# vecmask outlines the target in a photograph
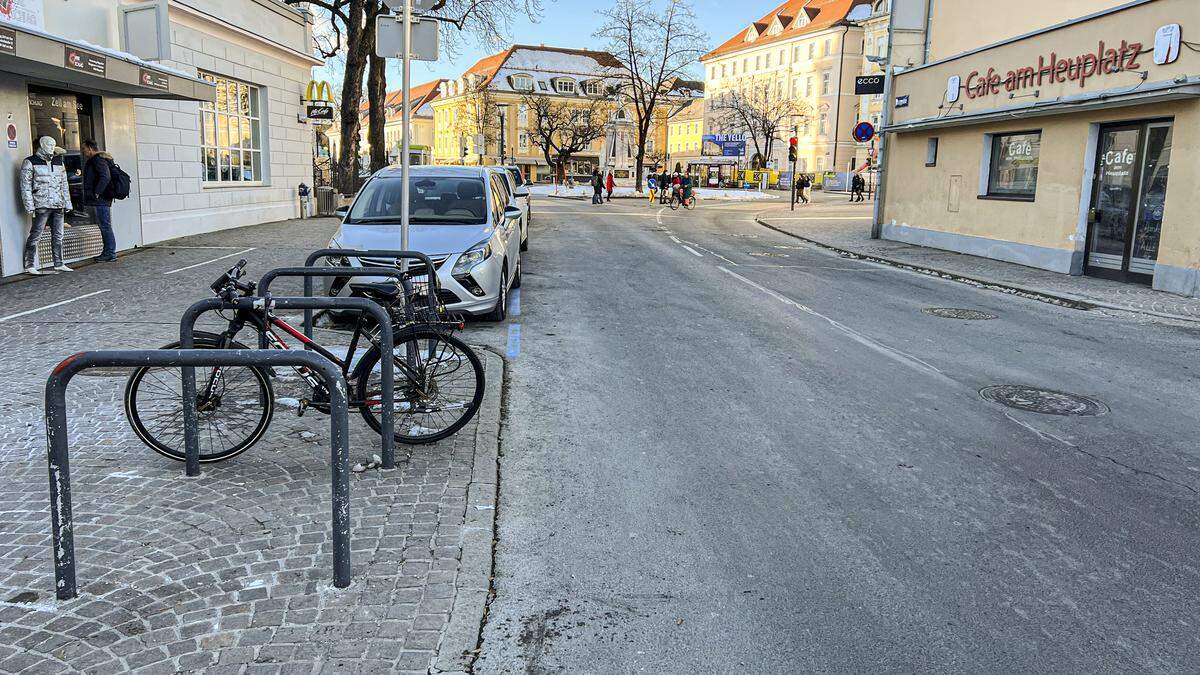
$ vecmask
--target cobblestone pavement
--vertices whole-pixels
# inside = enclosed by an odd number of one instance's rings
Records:
[[[877,258],[890,263],[1001,286],[1025,292],[1105,307],[1183,319],[1200,320],[1200,298],[1190,298],[1153,290],[1144,286],[1091,277],[1065,275],[1006,262],[892,241],[869,239],[872,203],[852,206],[844,201],[845,196],[818,194],[815,205],[791,211],[787,206],[766,209],[760,215],[761,220],[772,227],[821,245],[863,256]]]
[[[177,317],[186,305],[207,295],[207,284],[239,257],[248,258],[252,278],[276,266],[302,264],[305,252],[324,246],[335,224],[327,219],[273,224],[190,238],[125,256],[116,264],[86,266],[75,273],[0,285],[0,367],[7,385],[0,420],[0,672],[288,672],[462,671],[473,657],[489,583],[503,362],[485,350],[489,389],[477,419],[453,438],[431,446],[400,446],[396,471],[355,473],[351,480],[352,586],[345,590],[332,588],[328,418],[315,412],[300,418],[286,397],[301,397],[295,378],[276,383],[281,400],[268,433],[256,447],[231,461],[205,467],[200,479],[185,479],[181,464],[159,457],[134,438],[123,414],[124,373],[106,372],[77,376],[68,392],[79,598],[60,603],[53,592],[42,403],[45,379],[55,362],[82,349],[156,347],[178,338]],[[378,451],[378,438],[355,413],[351,415],[351,461],[363,461]],[[97,295],[22,316],[12,315],[100,291]],[[324,330],[317,337],[335,343],[343,336]],[[290,287],[282,279],[277,294]]]

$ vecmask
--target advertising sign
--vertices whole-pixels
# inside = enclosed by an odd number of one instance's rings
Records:
[[[0,53],[4,53],[12,55],[16,55],[16,31],[6,27],[0,26]]]
[[[702,138],[701,155],[716,157],[740,157],[745,154],[746,144],[744,134],[705,134]]]
[[[43,0],[0,0],[0,22],[7,22],[32,27],[40,30],[44,29],[44,9]]]
[[[321,103],[317,104],[310,104],[306,106],[306,115],[308,120],[320,122],[332,122],[334,118],[334,108],[328,104]]]
[[[139,80],[143,86],[164,91],[169,91],[169,79],[167,75],[159,72],[154,71],[144,68],[139,68]]]
[[[102,77],[106,75],[106,57],[89,53],[71,46],[64,46],[64,65],[70,69]]]
[[[885,89],[885,79],[884,75],[872,75],[870,76],[859,76],[855,78],[855,95],[879,95],[884,93]]]

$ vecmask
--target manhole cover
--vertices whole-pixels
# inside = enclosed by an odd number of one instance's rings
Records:
[[[997,315],[975,310],[959,308],[927,308],[922,310],[926,314],[942,318],[966,320],[989,320],[996,319]]]
[[[790,257],[789,254],[780,253],[772,252],[752,252],[748,255],[759,257],[781,258],[785,258]]]
[[[1019,410],[1043,414],[1066,416],[1097,416],[1107,414],[1110,409],[1106,404],[1096,399],[1080,395],[1021,385],[996,385],[982,388],[979,393],[984,400],[993,402]]]

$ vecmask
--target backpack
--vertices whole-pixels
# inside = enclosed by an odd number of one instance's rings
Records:
[[[108,186],[106,187],[104,197],[111,200],[122,200],[128,198],[130,194],[130,176],[119,167],[116,163],[111,160],[105,160],[109,162],[110,176],[110,181]]]

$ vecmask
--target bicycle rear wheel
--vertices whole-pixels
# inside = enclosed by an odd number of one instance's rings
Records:
[[[439,441],[457,432],[473,418],[482,403],[485,380],[483,364],[471,348],[454,336],[426,327],[417,327],[402,332],[395,337],[393,357],[395,366],[394,409],[395,441],[406,444],[424,444]],[[381,349],[374,345],[361,359],[353,376],[356,381],[356,400],[361,401],[360,412],[370,427],[381,434],[381,376],[379,362]]]
[[[261,439],[271,421],[274,405],[274,393],[267,371],[261,368],[239,367],[196,367],[197,419],[200,459],[202,463],[218,462],[241,454]],[[140,440],[160,455],[178,461],[185,461],[181,370],[177,368],[143,368],[135,369],[128,380],[125,392],[125,412],[131,427]],[[220,349],[220,337],[209,335],[195,337],[194,346],[198,349]],[[245,345],[231,341],[229,349],[248,349]],[[179,349],[179,342],[166,345],[162,349]],[[211,381],[211,392],[206,392]]]

